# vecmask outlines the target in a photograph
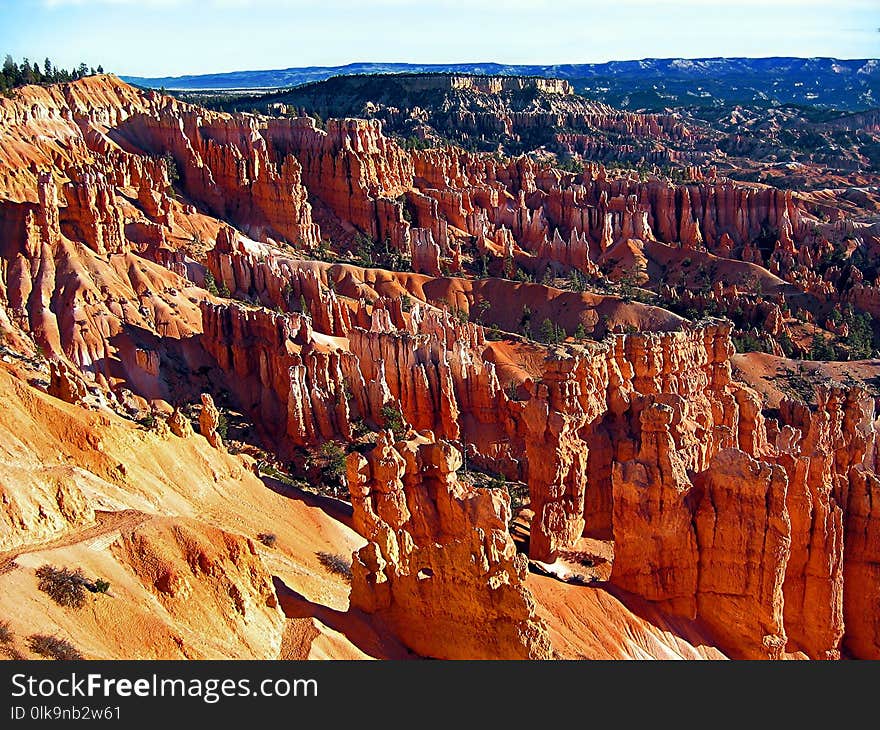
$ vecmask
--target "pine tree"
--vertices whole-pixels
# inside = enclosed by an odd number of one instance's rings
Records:
[[[208,270],[205,275],[205,287],[208,292],[215,296],[216,296],[220,293],[217,288],[215,279],[212,272]]]

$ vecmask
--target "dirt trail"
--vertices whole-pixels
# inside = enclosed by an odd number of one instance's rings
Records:
[[[153,516],[136,510],[125,510],[117,512],[95,511],[96,522],[84,528],[70,531],[57,538],[32,544],[0,553],[0,574],[8,572],[13,568],[18,557],[25,554],[75,545],[91,540],[109,536],[115,539],[114,534],[124,529],[134,528]],[[100,547],[106,547],[109,543]]]

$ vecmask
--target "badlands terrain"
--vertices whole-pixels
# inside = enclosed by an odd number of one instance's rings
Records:
[[[876,419],[879,226],[876,192],[877,115],[868,111],[839,122],[741,108],[736,116],[624,111],[578,96],[566,80],[444,75],[403,77],[401,95],[382,77],[357,77],[345,93],[312,88],[248,102],[257,112],[208,109],[98,73],[70,83],[19,87],[0,99],[0,650],[10,658],[52,655],[38,637],[55,637],[84,658],[803,658],[880,658],[880,486]],[[63,600],[46,586],[46,566],[73,571],[81,600]],[[854,144],[825,157],[815,154],[806,132]],[[769,159],[780,144],[793,151],[792,169]]]

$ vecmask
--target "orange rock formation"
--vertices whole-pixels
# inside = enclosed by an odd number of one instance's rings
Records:
[[[648,637],[678,635],[683,656],[700,656],[690,640],[732,657],[880,658],[875,602],[880,589],[877,436],[873,398],[857,387],[829,384],[819,389],[814,407],[789,398],[771,412],[755,389],[733,378],[731,325],[719,319],[687,320],[657,306],[521,279],[570,275],[650,282],[657,272],[716,265],[730,278],[687,295],[689,304],[741,310],[776,337],[786,332],[787,298],[795,292],[875,310],[877,286],[839,270],[819,279],[811,264],[827,252],[823,235],[791,192],[710,178],[687,185],[612,176],[598,164],[575,176],[523,157],[507,161],[450,148],[406,152],[368,120],[279,119],[209,112],[99,75],[59,87],[21,89],[0,103],[0,325],[3,335],[3,485],[2,558],[19,567],[0,579],[39,605],[24,568],[43,547],[87,561],[85,539],[108,539],[94,568],[114,572],[130,614],[155,640],[152,649],[134,641],[132,653],[147,656],[280,656],[293,608],[326,589],[346,612],[347,586],[315,587],[312,544],[354,555],[347,629],[358,645],[321,629],[327,652],[455,658],[547,658],[596,641],[548,616],[544,600],[561,612],[564,600],[533,575],[510,534],[511,486],[476,487],[457,472],[465,464],[528,487],[528,555],[550,573],[585,550],[585,540],[614,541],[608,583],[565,587],[594,627],[609,616],[650,646]],[[263,487],[251,458],[226,451],[218,430],[227,396],[279,462],[332,440],[352,444],[346,461],[355,532]],[[366,238],[411,264],[412,272],[365,267],[341,260]],[[277,559],[253,543],[263,505],[285,557]],[[105,644],[79,633],[91,656],[126,656],[125,639]],[[534,341],[544,320],[567,331],[552,344]],[[201,404],[197,437],[182,406]],[[743,297],[747,280],[759,282],[767,298]],[[155,621],[136,608],[149,600],[163,607]],[[131,422],[147,413],[156,420],[148,432]],[[668,121],[639,117],[659,135]],[[193,616],[188,601],[206,608],[205,623]],[[111,618],[100,613],[92,630],[106,630]],[[33,618],[22,609],[13,622],[25,628]],[[215,639],[233,625],[231,644]],[[486,276],[467,273],[481,259]],[[626,654],[623,641],[602,650]],[[291,572],[287,559],[310,568]],[[394,443],[392,425],[407,435]]]

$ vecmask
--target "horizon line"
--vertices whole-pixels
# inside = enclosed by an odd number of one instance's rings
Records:
[[[677,60],[700,61],[723,60],[783,60],[788,59],[807,60],[852,61],[880,61],[879,57],[848,57],[815,55],[805,56],[790,55],[774,56],[761,55],[757,56],[740,55],[732,56],[670,56],[666,57],[650,56],[641,58],[613,59],[602,61],[547,63],[527,63],[492,61],[459,61],[437,62],[399,61],[378,61],[362,60],[333,65],[306,65],[270,68],[246,68],[223,71],[214,71],[199,73],[182,73],[175,75],[146,76],[135,74],[117,74],[122,78],[134,78],[147,80],[229,75],[245,73],[262,73],[291,71],[307,69],[338,69],[367,64],[409,66],[431,66],[444,67],[458,65],[472,65],[521,66],[543,68],[550,68],[560,66],[599,66],[614,63],[632,63],[650,61],[673,61]]]

